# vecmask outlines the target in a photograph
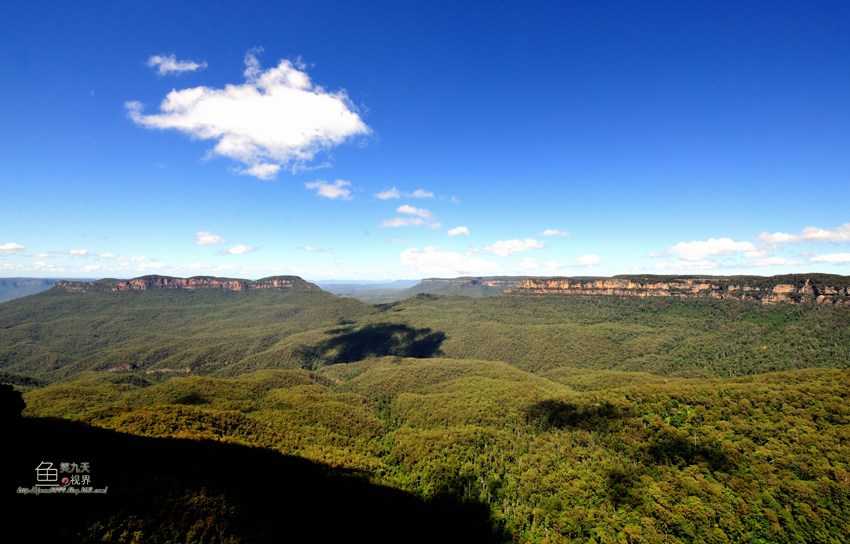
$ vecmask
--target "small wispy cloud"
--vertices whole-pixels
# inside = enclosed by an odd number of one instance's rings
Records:
[[[195,240],[195,245],[212,245],[224,243],[227,241],[220,236],[211,232],[207,231],[200,231],[196,233]]]
[[[5,254],[9,254],[17,252],[25,249],[25,246],[21,244],[13,242],[7,242],[9,243],[0,244],[0,252]]]
[[[220,252],[223,254],[232,255],[240,255],[254,252],[258,249],[255,247],[242,244],[238,244],[224,249]]]
[[[449,237],[455,237],[461,235],[467,235],[471,234],[467,226],[459,226],[448,230],[447,233]]]
[[[397,199],[402,197],[420,199],[434,198],[435,194],[433,192],[422,189],[417,189],[412,192],[400,192],[395,186],[389,189],[378,193],[374,196],[380,200]]]
[[[330,199],[334,199],[351,200],[351,192],[348,188],[352,184],[348,181],[339,179],[332,184],[323,180],[319,180],[312,182],[305,183],[306,188],[316,190],[316,195],[322,197]]]
[[[432,217],[432,213],[426,209],[416,208],[412,206],[408,205],[403,205],[398,207],[396,211],[401,214],[412,215],[420,217],[424,219],[429,219]]]
[[[704,241],[681,242],[668,248],[667,255],[673,255],[687,261],[701,261],[709,257],[756,251],[757,249],[751,242],[737,242],[729,238],[710,238]]]
[[[398,213],[409,217],[398,217],[386,220],[381,223],[381,227],[388,227],[393,228],[398,227],[426,225],[426,226],[433,229],[442,227],[441,223],[435,221],[433,215],[429,210],[422,208],[417,208],[406,204],[400,206],[395,210]]]
[[[545,229],[541,234],[542,236],[549,237],[555,236],[566,237],[571,234],[567,231],[563,231],[555,229]]]
[[[498,267],[495,263],[481,258],[454,252],[443,251],[438,247],[427,247],[423,249],[410,248],[403,251],[400,255],[400,262],[412,269],[415,273],[446,277],[453,277],[467,275],[483,275],[494,272]]]
[[[797,234],[793,234],[781,232],[767,233],[763,233],[758,236],[758,240],[768,243],[776,244],[781,243],[797,243],[809,241],[818,242],[835,242],[850,241],[850,222],[833,229],[824,229],[816,227],[807,227]]]
[[[850,253],[832,253],[828,254],[817,255],[810,258],[810,262],[816,263],[837,264],[850,264]]]
[[[89,250],[87,249],[68,249],[67,254],[73,257],[85,257],[89,255]]]
[[[378,193],[374,196],[380,200],[397,199],[401,197],[401,194],[395,187],[391,187],[393,188]]]
[[[179,74],[186,72],[192,72],[201,70],[207,67],[207,62],[198,62],[186,60],[178,60],[174,54],[169,55],[154,55],[150,57],[147,62],[147,67],[156,68],[159,75]]]
[[[392,228],[410,226],[417,226],[422,225],[426,222],[422,218],[416,217],[398,217],[386,220],[381,223],[381,227],[387,227]]]
[[[296,247],[296,249],[302,249],[308,252],[315,253],[333,253],[336,251],[332,248],[325,248],[314,246],[308,245],[304,246]]]
[[[600,264],[602,260],[600,256],[596,254],[589,254],[578,257],[576,261],[579,265],[587,267],[591,267],[596,266]]]
[[[57,272],[65,270],[58,266],[51,263],[47,263],[42,261],[37,261],[32,264],[33,268],[40,271],[44,271]]]
[[[517,239],[498,241],[485,247],[483,251],[499,256],[508,256],[516,252],[537,249],[541,249],[545,247],[545,243],[532,238],[528,238],[521,240]]]

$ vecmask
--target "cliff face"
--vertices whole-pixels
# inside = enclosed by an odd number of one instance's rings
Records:
[[[261,279],[254,281],[242,279],[220,278],[208,276],[199,276],[187,278],[182,278],[154,275],[150,275],[126,280],[105,279],[96,282],[60,281],[55,284],[56,287],[71,292],[93,292],[138,291],[153,289],[191,290],[204,289],[212,289],[234,291],[243,291],[257,289],[320,291],[319,287],[296,276],[275,276]]]
[[[769,278],[757,277],[662,277],[643,276],[637,277],[622,276],[594,280],[563,278],[529,278],[521,280],[509,293],[516,293],[612,296],[702,298],[752,300],[765,304],[813,302],[822,303],[850,303],[850,278],[842,276],[820,275],[788,275]]]

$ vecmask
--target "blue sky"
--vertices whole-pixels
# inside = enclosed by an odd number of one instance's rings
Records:
[[[850,273],[850,3],[842,2],[308,2],[86,2],[6,3],[0,10],[0,164],[0,276],[73,277],[129,277],[150,274],[247,277],[294,273],[309,279],[387,279],[469,275],[772,274],[798,272]]]

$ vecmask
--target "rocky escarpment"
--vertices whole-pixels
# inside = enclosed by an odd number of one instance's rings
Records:
[[[221,278],[206,276],[198,276],[187,278],[153,275],[149,275],[127,280],[106,279],[93,282],[73,281],[60,281],[55,284],[55,288],[71,292],[98,292],[139,291],[155,289],[191,290],[206,289],[236,291],[243,291],[259,289],[280,290],[321,291],[319,287],[296,276],[276,276],[264,278],[255,281],[243,279]]]
[[[577,278],[524,278],[508,293],[519,294],[552,294],[598,296],[706,298],[757,301],[764,304],[813,302],[833,304],[838,303],[850,304],[850,277],[824,274],[797,274],[771,277],[743,276],[682,276],[678,277],[664,276],[617,276],[610,278],[587,279]]]

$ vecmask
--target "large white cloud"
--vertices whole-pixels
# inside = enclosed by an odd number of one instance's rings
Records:
[[[255,54],[250,51],[246,56],[245,83],[217,89],[203,86],[171,91],[160,105],[160,114],[144,115],[141,102],[131,101],[124,104],[130,117],[139,126],[152,129],[174,129],[200,140],[217,140],[211,154],[228,157],[244,165],[240,173],[264,179],[271,179],[281,167],[299,168],[310,162],[319,151],[337,146],[352,137],[369,133],[370,129],[355,111],[344,91],[330,92],[319,86],[314,86],[303,68],[283,59],[276,67],[263,71]]]
[[[751,242],[736,242],[729,238],[710,238],[704,241],[681,242],[669,248],[668,249],[668,254],[677,256],[687,261],[700,261],[704,260],[708,257],[733,254],[740,252],[746,252],[755,251],[756,247]]]
[[[493,272],[499,267],[494,263],[487,260],[454,252],[446,252],[437,247],[427,247],[423,249],[410,248],[403,251],[400,255],[400,262],[409,267],[416,273],[432,276],[451,277],[470,275],[485,275]]]
[[[793,234],[780,232],[770,233],[763,233],[758,236],[759,240],[769,243],[796,243],[808,241],[823,242],[833,242],[850,241],[850,223],[847,223],[834,229],[825,229],[814,227],[806,227],[798,234]]]
[[[471,234],[467,226],[459,226],[448,230],[447,233],[449,237],[453,237],[461,235],[467,235]]]
[[[483,251],[500,256],[508,256],[516,252],[534,249],[540,249],[546,246],[543,242],[530,238],[521,240],[517,239],[501,241],[498,241],[485,247]]]
[[[185,72],[190,72],[200,70],[207,67],[207,63],[183,60],[178,60],[174,54],[169,55],[154,55],[149,58],[147,62],[147,66],[157,69],[159,75],[177,74]]]

